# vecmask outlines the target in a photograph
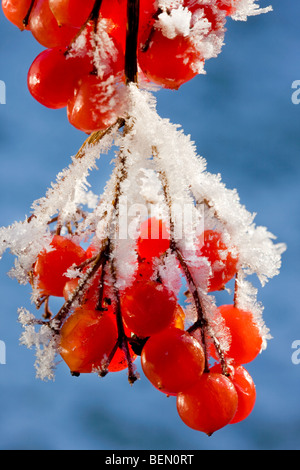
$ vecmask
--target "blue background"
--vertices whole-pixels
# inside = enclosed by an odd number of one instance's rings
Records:
[[[112,374],[101,380],[94,375],[73,379],[63,363],[58,366],[55,383],[44,383],[35,378],[34,353],[19,345],[21,328],[17,321],[17,309],[21,306],[31,307],[29,300],[30,291],[7,276],[14,259],[7,253],[0,264],[0,339],[6,343],[7,365],[0,365],[0,449],[100,449],[111,450],[130,449],[175,450],[218,449],[300,449],[300,366],[292,363],[292,343],[300,338],[299,303],[299,216],[300,194],[299,188],[300,164],[300,107],[291,103],[292,81],[300,79],[299,42],[300,3],[296,0],[273,0],[274,12],[249,19],[247,23],[229,21],[225,44],[221,55],[207,63],[207,75],[197,77],[176,92],[162,91],[157,93],[159,113],[182,125],[185,132],[191,135],[197,146],[199,154],[206,158],[210,172],[222,174],[223,180],[229,188],[237,188],[243,204],[252,212],[257,212],[256,223],[265,226],[278,237],[278,241],[287,243],[288,251],[284,254],[281,274],[260,291],[259,296],[265,307],[264,318],[273,336],[266,351],[248,367],[257,385],[257,403],[254,411],[246,421],[219,431],[209,438],[186,427],[178,418],[174,400],[163,396],[152,387],[143,376],[132,388],[127,384],[126,373]],[[69,125],[64,111],[52,111],[41,106],[30,96],[26,86],[27,71],[34,58],[42,49],[28,33],[22,33],[9,23],[0,11],[0,79],[5,81],[7,88],[7,105],[0,105],[0,226],[6,226],[30,213],[31,203],[43,195],[60,170],[70,164],[70,158],[82,144],[85,136]],[[99,189],[103,186],[109,173],[109,162],[104,156],[98,176]],[[267,6],[269,2],[261,0],[261,6]]]

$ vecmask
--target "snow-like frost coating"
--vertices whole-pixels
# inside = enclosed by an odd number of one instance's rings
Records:
[[[217,338],[224,351],[228,350],[230,337],[218,312],[214,296],[206,292],[211,269],[207,259],[196,254],[196,239],[205,228],[214,228],[221,232],[230,250],[236,250],[239,255],[239,274],[237,280],[237,304],[240,308],[252,311],[262,335],[264,349],[271,336],[262,316],[263,307],[257,299],[257,290],[246,277],[255,274],[263,285],[271,278],[278,274],[281,266],[281,256],[286,246],[275,242],[275,237],[264,227],[254,225],[255,214],[249,213],[241,203],[237,191],[227,189],[220,176],[208,173],[205,159],[197,155],[194,142],[176,125],[158,115],[156,109],[156,101],[151,93],[139,90],[135,84],[128,88],[130,105],[125,131],[114,129],[106,135],[95,145],[88,146],[81,158],[73,158],[69,167],[61,172],[44,197],[33,203],[31,217],[0,230],[0,255],[8,248],[17,260],[11,274],[23,284],[30,281],[28,274],[39,252],[44,248],[48,249],[52,234],[48,223],[58,214],[61,225],[77,220],[76,240],[83,243],[88,235],[94,235],[94,244],[100,246],[102,240],[109,236],[112,241],[111,261],[115,264],[117,274],[116,287],[122,292],[132,281],[137,264],[135,244],[140,222],[153,215],[162,218],[170,229],[194,279],[194,286],[189,287],[197,291],[209,323],[208,336]],[[19,319],[24,327],[21,342],[30,348],[35,347],[37,376],[43,379],[53,379],[57,349],[57,338],[49,328],[24,309],[19,310]],[[106,153],[113,145],[119,149],[114,159],[114,170],[100,198],[91,191],[88,179],[90,171],[97,169],[96,163],[102,153]],[[161,278],[171,292],[178,294],[180,290],[180,272],[175,254],[170,251],[157,263]],[[196,312],[192,301],[187,306],[187,323],[195,318]],[[79,214],[83,204],[89,208],[84,219]],[[78,271],[70,269],[70,277],[78,276]],[[189,216],[183,223],[182,217],[186,216],[187,208]]]

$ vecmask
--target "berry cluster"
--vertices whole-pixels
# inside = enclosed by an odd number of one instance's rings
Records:
[[[141,356],[142,370],[154,387],[167,395],[177,396],[177,405],[179,416],[191,428],[210,434],[230,423],[236,423],[246,418],[252,410],[255,402],[255,386],[250,376],[243,366],[256,358],[262,348],[262,339],[253,315],[232,305],[220,306],[219,313],[230,335],[230,347],[226,353],[220,349],[218,342],[212,342],[209,349],[201,339],[203,327],[198,321],[187,329],[185,313],[174,293],[170,292],[159,275],[156,262],[165,256],[172,244],[168,228],[162,220],[154,217],[146,220],[140,227],[136,248],[138,263],[132,283],[122,293],[121,297],[117,298],[107,270],[105,260],[93,242],[86,251],[74,240],[57,234],[53,236],[49,250],[44,250],[39,254],[31,273],[32,286],[38,291],[42,303],[46,303],[45,318],[51,318],[48,303],[49,296],[64,297],[69,315],[60,317],[58,332],[60,353],[73,375],[96,372],[101,376],[128,368],[131,384],[136,380],[133,364],[137,356]],[[238,255],[223,242],[221,232],[206,230],[198,237],[197,256],[207,259],[212,269],[207,291],[212,292],[224,289],[226,284],[236,275],[238,268]],[[72,268],[77,270],[78,276],[69,278]]]
[[[29,30],[37,41],[46,49],[35,59],[28,72],[28,88],[33,97],[44,106],[55,109],[66,108],[69,121],[76,128],[88,134],[106,128],[114,122],[124,111],[126,77],[124,73],[127,35],[126,24],[127,0],[1,0],[4,13],[9,20],[21,29]],[[223,40],[226,17],[233,14],[237,0],[182,0],[175,2],[166,2],[154,0],[140,0],[140,8],[137,51],[137,57],[140,74],[139,80],[153,83],[171,89],[176,89],[203,71],[205,61],[219,53]]]
[[[20,319],[25,328],[22,340],[28,347],[37,346],[38,356],[36,366],[41,378],[52,377],[54,357],[59,354],[74,376],[95,372],[100,376],[127,369],[130,384],[137,380],[135,361],[140,356],[142,370],[153,386],[165,395],[176,397],[178,415],[187,426],[210,435],[224,426],[244,420],[252,411],[256,397],[255,384],[244,366],[254,360],[265,345],[268,336],[252,286],[244,278],[249,274],[257,274],[262,283],[279,272],[284,245],[274,245],[272,233],[253,225],[253,218],[240,203],[237,193],[227,189],[218,176],[209,174],[204,161],[195,154],[193,143],[175,126],[157,115],[152,96],[140,88],[151,83],[175,90],[202,71],[205,61],[219,53],[223,42],[226,18],[230,15],[258,14],[254,1],[224,0],[2,0],[3,12],[19,29],[27,29],[45,49],[34,61],[28,73],[28,89],[41,104],[54,109],[66,107],[70,123],[90,135],[74,158],[71,166],[60,175],[45,197],[34,204],[33,214],[21,227],[17,224],[0,232],[0,255],[8,247],[18,258],[13,275],[22,283],[30,282],[33,288],[32,299],[38,310],[44,304],[43,320],[21,310]],[[87,194],[89,171],[95,167],[99,154],[106,153],[114,144],[118,149],[113,172],[102,197],[96,203],[92,194]],[[120,200],[124,195],[135,209],[135,203],[160,216],[146,218],[142,225],[138,216],[132,218],[139,223],[138,236],[132,244],[129,235],[123,245],[117,235],[120,225]],[[231,305],[216,306],[215,293],[229,289],[229,281],[234,281],[234,299]],[[176,237],[177,208],[183,212],[188,205],[194,218],[191,225],[182,219],[183,235]],[[54,316],[50,308],[50,297],[60,297],[64,304]],[[187,306],[181,306],[179,292],[183,286],[186,290]]]

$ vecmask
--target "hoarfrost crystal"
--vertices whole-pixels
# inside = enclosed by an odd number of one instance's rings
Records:
[[[180,127],[157,115],[155,99],[151,93],[139,90],[134,83],[128,87],[130,105],[125,123],[112,126],[97,143],[86,145],[77,156],[73,158],[70,166],[58,175],[56,184],[52,184],[45,197],[33,203],[31,218],[0,230],[1,237],[0,241],[1,253],[8,249],[16,256],[16,264],[12,273],[21,283],[30,282],[29,273],[39,252],[43,249],[48,249],[53,231],[50,226],[55,218],[62,226],[73,223],[76,229],[72,235],[80,243],[91,237],[95,246],[100,247],[103,240],[110,238],[112,247],[110,257],[115,266],[115,287],[122,293],[131,283],[138,263],[135,248],[140,221],[150,214],[158,214],[168,226],[179,253],[183,254],[194,280],[194,288],[201,301],[209,323],[208,336],[219,341],[225,352],[231,340],[218,314],[214,297],[206,291],[211,272],[211,268],[206,258],[197,254],[196,241],[200,233],[206,228],[215,228],[222,233],[229,247],[239,254],[239,273],[236,282],[238,295],[237,301],[241,308],[253,311],[261,332],[265,348],[270,335],[262,317],[263,308],[257,300],[257,291],[246,278],[250,274],[256,274],[263,285],[271,278],[279,273],[284,245],[274,243],[275,237],[264,227],[257,227],[254,222],[255,215],[248,212],[240,202],[237,190],[227,190],[219,175],[210,174],[206,169],[206,160],[196,154],[195,145]],[[56,317],[49,324],[37,319],[24,309],[20,309],[20,320],[24,327],[24,333],[21,340],[27,347],[35,347],[37,352],[36,368],[38,378],[54,379],[55,354],[59,352],[55,325]],[[101,198],[91,192],[88,177],[91,170],[96,170],[96,163],[102,153],[107,153],[113,145],[119,149],[114,159],[115,167]],[[180,269],[174,252],[170,249],[158,263],[158,272],[170,291],[178,295],[180,288]],[[187,321],[191,321],[197,312],[191,304],[187,309]],[[72,311],[72,298],[66,301],[64,314],[66,318]],[[179,219],[186,213],[188,207],[190,216],[188,224]],[[80,271],[70,269],[69,278],[78,277]],[[74,296],[73,308],[79,297]],[[84,285],[84,271],[80,276]],[[120,213],[122,206],[126,215]],[[86,288],[90,285],[86,280]]]

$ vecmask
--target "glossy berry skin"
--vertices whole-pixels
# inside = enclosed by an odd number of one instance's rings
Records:
[[[246,419],[251,413],[255,405],[256,399],[256,389],[255,384],[251,376],[243,366],[229,367],[230,373],[230,379],[235,387],[238,395],[238,405],[237,410],[233,418],[230,422],[230,424],[235,424],[240,422]],[[217,364],[211,368],[211,372],[221,373],[221,366]]]
[[[122,347],[118,347],[118,348],[108,367],[108,371],[111,372],[118,372],[124,370],[128,368],[128,364],[126,354]],[[128,348],[132,364],[135,360],[136,360],[137,356],[133,351],[132,347],[128,342]],[[131,337],[131,331],[125,326],[124,328],[124,332],[128,339],[129,338]],[[113,316],[114,321],[116,322],[116,318],[117,317]]]
[[[64,284],[69,280],[65,274],[68,269],[73,265],[79,265],[86,260],[86,256],[85,252],[81,247],[70,240],[61,236],[54,236],[51,243],[51,251],[44,250],[39,254],[33,269],[34,284],[40,292],[41,295],[63,297]]]
[[[60,354],[72,373],[91,373],[96,369],[101,367],[115,346],[117,339],[117,331],[115,323],[110,315],[103,314],[97,311],[79,308],[68,318],[61,328],[60,337]]]
[[[128,365],[125,352],[121,349],[119,347],[108,367],[108,371],[111,372],[119,372],[128,368]],[[129,345],[129,350],[131,358],[132,363],[136,360],[137,356],[132,350],[130,346]]]
[[[238,407],[238,394],[233,384],[230,379],[221,374],[215,373],[204,373],[193,387],[184,392],[180,392],[177,397],[177,410],[181,419],[186,425],[195,430],[203,432],[210,435],[229,424],[235,415]]]
[[[234,424],[242,421],[246,419],[251,413],[255,405],[256,399],[256,388],[253,380],[251,376],[246,369],[241,366],[235,367],[235,371],[231,379],[236,389],[238,396],[238,406],[237,411],[234,417],[229,424]]]
[[[228,358],[233,359],[236,365],[246,364],[252,362],[259,354],[262,348],[262,339],[258,325],[255,321],[252,313],[237,308],[232,305],[225,305],[218,308],[218,310],[225,322],[225,326],[229,329],[231,337],[231,342],[229,350],[226,354]]]
[[[151,40],[146,49],[142,47],[139,51],[138,60],[142,71],[149,80],[165,88],[177,90],[179,87],[193,78],[198,74],[196,66],[201,60],[199,54],[194,48],[189,38],[178,35],[174,39],[170,39],[163,35],[160,30],[155,30]],[[142,41],[143,45],[146,42]]]
[[[101,8],[100,12],[102,17],[107,21],[110,34],[119,42],[122,47],[123,51],[125,51],[126,35],[126,22],[127,8],[127,0],[102,0]]]
[[[86,75],[77,83],[73,97],[69,101],[67,107],[67,115],[70,123],[79,130],[89,134],[95,131],[104,130],[115,122],[118,117],[118,110],[121,105],[117,90],[112,79],[108,78],[105,80],[99,78],[95,75]]]
[[[160,219],[153,217],[148,219],[142,223],[140,229],[140,234],[137,243],[137,253],[141,259],[147,262],[152,261],[154,257],[159,257],[169,249],[170,245],[170,236],[166,226],[164,222]]]
[[[128,328],[140,338],[145,338],[162,330],[170,325],[173,321],[176,315],[177,301],[164,286],[153,281],[136,282],[125,291],[121,301],[123,319]]]
[[[49,6],[58,23],[61,25],[69,25],[75,27],[81,27],[88,19],[92,11],[93,7],[95,3],[95,0],[49,0]]]
[[[30,16],[29,23],[29,27],[35,39],[43,46],[47,48],[62,47],[68,46],[80,29],[72,26],[64,25],[60,26],[50,9],[48,0],[37,0]]]
[[[69,56],[66,51],[58,48],[48,49],[40,53],[34,61],[31,66],[28,73],[28,88],[32,96],[41,104],[49,108],[56,109],[67,107],[68,102],[72,97],[74,93],[74,89],[80,76],[88,73],[93,70],[93,66],[92,62],[88,56],[84,57]]]
[[[27,29],[23,22],[30,8],[32,0],[2,0],[2,8],[3,12],[7,19],[21,30]]]
[[[209,280],[208,289],[209,292],[218,291],[224,289],[226,284],[234,277],[237,272],[238,266],[238,255],[231,250],[230,251],[224,242],[223,242],[221,233],[211,230],[207,230],[198,238],[198,255],[207,258],[211,266],[212,271],[212,275]]]
[[[204,371],[205,359],[203,349],[197,340],[187,332],[177,328],[170,327],[150,337],[143,349],[141,357],[141,363],[143,371],[150,382],[159,390],[167,394],[175,394],[188,389],[195,384]]]
[[[175,312],[175,316],[173,321],[171,325],[172,326],[179,329],[184,330],[185,326],[185,313],[182,307],[178,304],[177,305]]]
[[[102,73],[101,77],[94,73],[87,75],[83,75],[81,79],[76,84],[73,96],[68,102],[67,111],[69,122],[77,129],[89,134],[95,131],[102,130],[113,124],[120,115],[123,104],[124,57],[120,45],[111,37],[114,54],[110,55],[102,65]]]

